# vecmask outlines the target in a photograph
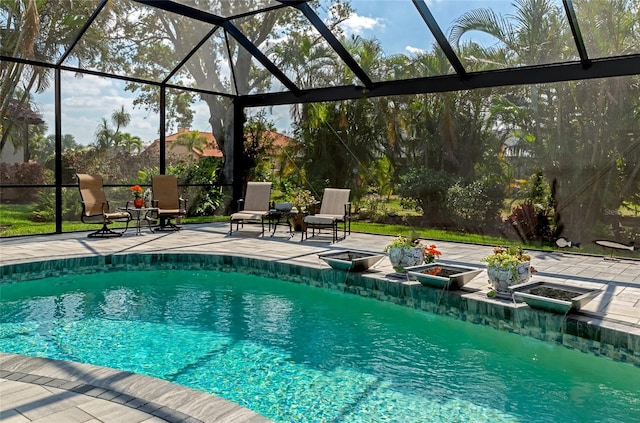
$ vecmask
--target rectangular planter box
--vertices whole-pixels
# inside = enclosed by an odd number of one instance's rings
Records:
[[[598,295],[602,291],[590,289],[570,286],[541,281],[542,282],[530,282],[510,287],[512,291],[514,299],[524,301],[530,307],[556,313],[565,314],[571,311],[577,311],[586,304]]]
[[[344,251],[342,251],[320,254],[317,256],[335,269],[338,270],[350,272],[360,272],[368,270],[372,266],[378,263],[385,255],[372,253],[349,250]]]
[[[437,288],[454,290],[460,288],[479,274],[483,270],[476,268],[444,264],[432,263],[407,268],[408,275],[416,279],[423,285]]]

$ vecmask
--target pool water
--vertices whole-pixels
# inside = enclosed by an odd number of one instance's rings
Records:
[[[488,328],[366,298],[260,277],[233,273],[173,270],[159,271],[98,273],[0,285],[0,351],[82,362],[158,377],[231,400],[278,422],[631,422],[640,420],[640,368]]]

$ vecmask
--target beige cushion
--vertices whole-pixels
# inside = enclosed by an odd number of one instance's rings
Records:
[[[158,213],[160,216],[165,215],[177,215],[186,214],[186,211],[183,209],[159,209]]]
[[[246,220],[261,220],[268,215],[270,207],[271,182],[248,182],[246,189],[243,207],[241,211],[234,213],[230,216],[231,221]]]
[[[232,221],[239,220],[259,220],[268,214],[268,212],[258,211],[245,210],[238,212],[234,213],[230,216]]]
[[[129,219],[131,215],[127,212],[106,212],[105,214],[104,212],[104,217],[109,220],[125,219]]]
[[[304,222],[310,224],[317,224],[322,225],[324,224],[329,225],[337,221],[344,221],[344,214],[339,215],[319,214],[315,215],[311,215],[304,218]]]

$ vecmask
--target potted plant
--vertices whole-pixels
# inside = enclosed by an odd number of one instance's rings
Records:
[[[309,190],[299,189],[293,193],[291,200],[293,206],[297,209],[298,213],[310,212],[311,206],[316,203],[316,199]]]
[[[299,189],[294,191],[291,197],[291,202],[294,209],[298,212],[293,217],[294,230],[299,231],[304,230],[304,217],[312,212],[312,206],[316,204],[316,199],[309,190]]]
[[[130,190],[134,197],[133,203],[136,208],[140,208],[144,206],[143,192],[143,188],[139,185],[135,185],[130,188]]]
[[[142,196],[143,198],[145,207],[152,207],[153,194],[151,189],[149,188],[147,188],[144,192]]]
[[[531,266],[531,257],[520,247],[495,247],[493,253],[480,260],[487,264],[487,271],[489,282],[492,286],[492,290],[488,296],[497,296],[507,298],[511,298],[510,286],[527,282],[535,270]]]
[[[407,236],[399,235],[395,238],[385,247],[384,252],[388,253],[390,261],[394,269],[398,272],[404,272],[406,267],[416,266],[423,263],[425,259],[425,251],[424,247],[418,239],[416,234],[412,232],[411,236]]]

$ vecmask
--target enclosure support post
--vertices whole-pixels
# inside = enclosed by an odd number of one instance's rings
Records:
[[[55,233],[62,233],[62,216],[63,212],[62,207],[62,161],[61,108],[61,70],[56,67],[54,74],[54,99],[55,139],[55,169],[54,173],[55,177]]]
[[[159,164],[159,173],[163,176],[166,172],[166,118],[165,120],[166,112],[166,88],[163,84],[160,88],[159,120],[160,118],[159,127],[160,131],[159,138],[160,147],[159,152],[160,157]]]
[[[234,113],[233,114],[233,135],[232,140],[233,144],[232,169],[233,180],[231,181],[232,185],[232,200],[231,207],[232,211],[236,211],[238,200],[242,199],[242,195],[244,172],[243,156],[244,148],[244,106],[237,97],[233,102]]]

